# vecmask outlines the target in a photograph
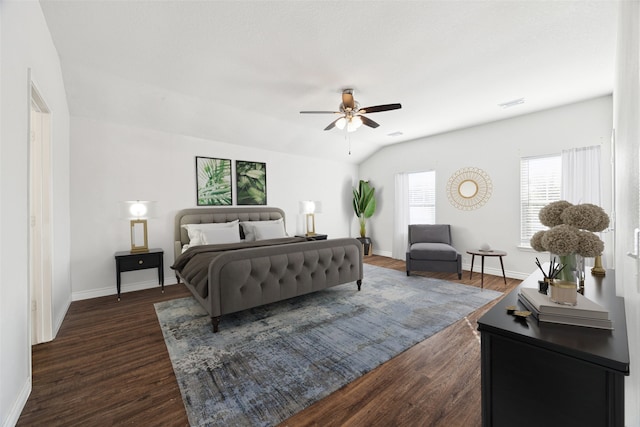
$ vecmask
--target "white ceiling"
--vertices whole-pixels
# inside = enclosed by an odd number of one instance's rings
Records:
[[[614,73],[616,3],[612,1],[261,1],[79,1],[41,0],[43,11],[60,57],[71,114],[212,140],[358,163],[384,146],[611,93]],[[343,88],[355,88],[355,98],[363,106],[401,102],[402,110],[375,113],[368,116],[382,125],[376,129],[363,127],[350,135],[351,153],[343,130],[322,131],[335,118],[331,115],[300,115],[300,110],[337,110]],[[497,104],[523,97],[527,102],[505,110]],[[399,131],[401,136],[388,136]]]

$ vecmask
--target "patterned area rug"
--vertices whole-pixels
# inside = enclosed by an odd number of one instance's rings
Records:
[[[451,282],[415,276],[406,277],[406,273],[365,264],[365,276],[360,293],[354,282],[286,301],[222,317],[218,334],[212,334],[210,318],[194,298],[189,297],[155,304],[156,309],[191,426],[268,426],[275,425],[434,334],[499,296],[499,292],[484,290]]]

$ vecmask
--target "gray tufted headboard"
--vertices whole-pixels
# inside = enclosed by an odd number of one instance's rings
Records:
[[[189,243],[189,238],[186,230],[180,226],[187,224],[214,223],[230,222],[235,220],[246,221],[258,221],[282,219],[286,222],[284,211],[280,208],[261,206],[257,207],[230,206],[226,207],[209,207],[185,209],[178,212],[175,217],[174,238],[174,255],[176,259],[181,253],[183,245]]]

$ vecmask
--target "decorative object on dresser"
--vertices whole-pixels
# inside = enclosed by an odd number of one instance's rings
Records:
[[[266,163],[249,161],[244,161],[236,160],[236,167],[237,205],[267,205],[267,186]]]
[[[554,263],[556,255],[563,268],[556,277],[560,280],[577,283],[579,287],[579,292],[583,293],[584,281],[584,258],[600,256],[604,249],[604,242],[594,233],[605,230],[609,225],[609,217],[601,207],[591,204],[584,204],[574,205],[564,200],[549,203],[539,211],[539,221],[550,229],[536,232],[530,239],[531,246],[534,250],[542,252],[549,251]]]
[[[147,219],[155,216],[156,201],[146,201],[136,200],[134,201],[125,201],[121,202],[121,212],[120,217],[131,220],[130,221],[131,252],[148,252],[148,246]]]
[[[211,317],[214,332],[217,332],[221,316],[349,282],[356,282],[359,291],[363,276],[362,247],[356,239],[309,240],[305,237],[290,237],[286,235],[284,212],[280,208],[265,207],[190,208],[178,212],[175,219],[175,261],[171,268],[175,270],[178,281],[183,281],[199,303],[205,308]],[[229,230],[233,230],[234,238],[230,239]],[[206,228],[215,229],[215,234]]]
[[[516,426],[529,427],[552,426],[605,426],[624,427],[625,379],[630,373],[630,361],[626,325],[624,299],[615,295],[615,273],[610,270],[606,277],[590,276],[585,277],[585,297],[607,310],[614,329],[609,330],[592,327],[579,327],[536,320],[534,316],[516,321],[504,312],[503,305],[517,306],[526,309],[517,295],[529,287],[532,298],[545,297],[537,292],[537,283],[543,276],[537,269],[517,288],[503,298],[500,304],[492,308],[478,320],[478,329],[481,334],[482,425],[496,427]],[[557,305],[553,309],[566,310],[577,308]]]
[[[115,252],[117,283],[117,295],[118,301],[120,301],[121,287],[121,273],[131,271],[154,268],[158,268],[158,275],[159,283],[162,289],[162,293],[164,293],[164,274],[163,257],[164,251],[161,249],[151,249],[143,253],[128,251]]]
[[[609,317],[609,313],[607,309],[580,294],[575,294],[576,298],[576,305],[560,305],[552,301],[549,296],[541,294],[537,289],[529,288],[521,288],[518,297],[519,301],[541,322],[545,322],[598,328],[603,329],[613,329],[613,324]]]
[[[232,205],[231,161],[230,159],[226,159],[203,157],[196,156],[196,163],[197,199],[197,206],[219,206]]]

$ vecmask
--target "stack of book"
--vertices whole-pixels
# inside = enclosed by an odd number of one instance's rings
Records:
[[[547,322],[612,330],[613,326],[612,322],[609,318],[609,313],[607,309],[577,293],[577,305],[573,306],[569,306],[557,304],[551,301],[548,296],[539,292],[538,289],[530,288],[522,288],[518,294],[519,301],[526,307],[539,322]]]

